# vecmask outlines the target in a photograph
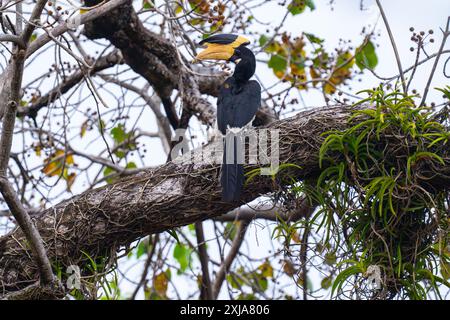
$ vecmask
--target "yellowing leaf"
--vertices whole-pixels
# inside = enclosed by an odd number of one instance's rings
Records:
[[[327,94],[331,94],[335,92],[336,92],[336,87],[341,84],[347,79],[351,76],[351,71],[349,65],[351,65],[354,63],[349,63],[344,66],[335,70],[327,83],[325,83],[324,88],[324,92]]]
[[[34,146],[34,150],[37,156],[40,157],[41,155],[41,151],[42,149],[40,144],[38,144]]]
[[[263,264],[258,267],[258,268],[261,272],[261,275],[267,278],[272,278],[273,276],[273,268],[269,262],[270,261],[265,261]]]
[[[319,79],[320,79],[320,75],[314,68],[310,67],[309,69],[311,78],[312,80]],[[313,80],[312,84],[315,88],[316,87],[318,82],[314,81]]]
[[[74,155],[71,154],[67,155],[66,160],[66,164],[70,164],[70,165],[74,164],[74,161],[73,156]]]
[[[85,120],[81,126],[80,131],[80,137],[82,138],[85,134],[87,130],[88,126],[88,122],[86,119],[86,122]]]
[[[280,71],[276,71],[275,74],[277,78],[282,79],[284,77],[285,73],[286,72]]]
[[[63,168],[74,164],[73,154],[65,154],[65,150],[58,149],[57,151],[44,161],[45,167],[41,170],[44,174],[50,177],[63,175]]]
[[[266,48],[266,52],[273,53],[277,53],[281,51],[282,51],[280,44],[278,42],[272,41]]]
[[[183,8],[179,5],[177,4],[176,8],[175,9],[175,14],[177,15],[183,12]]]
[[[347,51],[338,56],[337,63],[337,67],[339,67],[339,69],[349,69],[354,65],[355,61],[355,60],[351,53]]]
[[[291,72],[294,75],[301,76],[306,74],[305,71],[304,67],[302,67],[298,64],[292,63],[290,64]]]
[[[296,243],[300,243],[301,242],[299,233],[298,232],[294,232],[292,236],[292,240]]]
[[[67,190],[70,191],[71,191],[71,188],[74,182],[76,177],[76,173],[71,172],[73,173],[68,174],[66,178]]]
[[[324,289],[329,289],[331,287],[333,278],[332,278],[331,274],[330,276],[328,276],[322,279],[321,283],[321,287]]]
[[[168,286],[168,278],[166,273],[164,272],[162,272],[154,276],[153,281],[153,286],[157,294],[161,296],[166,296],[166,294]]]
[[[325,83],[323,87],[323,91],[327,94],[332,94],[336,92],[336,91],[335,87],[331,84],[329,83]]]
[[[59,164],[61,163],[55,161],[51,161],[53,162],[49,162],[47,165],[46,164],[42,170],[42,172],[46,175],[50,177],[54,176],[58,176],[61,175],[62,171],[62,169]]]
[[[291,277],[295,275],[296,274],[296,270],[293,264],[288,260],[284,260],[283,269],[286,274]]]

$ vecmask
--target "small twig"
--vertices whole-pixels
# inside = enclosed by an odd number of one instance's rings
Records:
[[[422,39],[419,39],[418,42],[417,51],[415,61],[414,63],[412,72],[406,87],[407,92],[408,91],[413,79],[418,66],[420,55],[420,50],[423,44],[423,43]]]
[[[436,69],[441,55],[444,49],[445,44],[447,39],[450,34],[450,15],[447,19],[447,22],[445,31],[443,30],[442,29],[443,34],[443,38],[437,55],[435,60],[428,80],[424,90],[423,96],[421,101],[420,106],[424,106],[428,92]]]
[[[201,300],[212,300],[213,298],[212,286],[209,273],[209,266],[208,268],[209,260],[208,253],[206,248],[205,239],[204,235],[202,222],[195,222],[195,229],[197,241],[198,249],[202,272],[201,287]]]
[[[300,253],[300,258],[302,271],[301,275],[303,287],[303,300],[307,300],[308,298],[307,274],[307,265],[308,245],[309,231],[308,222],[308,218],[306,218],[306,222],[304,232],[302,239]]]
[[[145,262],[143,271],[141,277],[141,278],[132,295],[129,300],[135,300],[138,292],[145,282],[148,274],[149,268],[153,258],[156,246],[159,240],[159,234],[156,234],[153,239],[152,243],[151,244],[150,250],[147,255],[147,258]],[[149,244],[150,245],[151,236],[150,235]]]
[[[217,299],[225,277],[229,270],[243,242],[246,231],[249,225],[249,222],[244,220],[240,222],[236,235],[232,243],[229,253],[225,259],[222,263],[220,268],[216,276],[216,280],[213,287],[213,299]]]
[[[17,46],[21,48],[25,48],[25,44],[20,37],[16,35],[4,34],[0,34],[0,42],[11,42],[17,45]]]
[[[390,27],[382,6],[379,0],[375,0],[378,6],[383,19],[385,25],[388,32],[391,43],[394,51],[399,72],[401,78],[401,82],[403,89],[404,93],[407,94],[407,91],[406,84],[400,58],[394,38]]]
[[[413,70],[417,67],[427,62],[438,55],[438,51],[437,53],[432,54],[425,58],[421,60],[416,64],[414,64],[406,69],[404,70],[404,74],[405,74]],[[381,76],[371,69],[366,69],[369,71],[377,78],[380,80],[387,81],[389,82],[395,79],[399,78],[400,75],[398,75],[386,77]],[[446,54],[450,53],[450,50],[444,50],[441,54]]]

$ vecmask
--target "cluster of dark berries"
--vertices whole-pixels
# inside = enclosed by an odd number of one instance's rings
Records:
[[[411,37],[411,41],[412,41],[418,44],[418,45],[420,48],[423,44],[425,39],[429,36],[433,35],[434,33],[434,31],[430,29],[427,34],[425,31],[415,32],[414,33],[415,29],[412,27],[408,30],[414,34]],[[429,41],[430,43],[434,43],[434,39],[430,37]],[[411,46],[410,51],[414,51],[415,50],[413,46],[412,48]]]

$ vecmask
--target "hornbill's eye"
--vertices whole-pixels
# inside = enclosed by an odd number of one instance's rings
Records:
[[[235,49],[233,54],[229,60],[230,61],[236,64],[238,64],[241,60],[241,53],[239,49]]]

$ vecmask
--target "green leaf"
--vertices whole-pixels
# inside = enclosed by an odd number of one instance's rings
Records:
[[[146,10],[151,9],[153,8],[153,4],[151,3],[147,0],[143,0],[143,9],[148,9]]]
[[[315,10],[316,8],[313,0],[306,0],[306,6],[310,8],[311,11]]]
[[[345,281],[352,276],[364,272],[361,267],[357,266],[351,266],[346,269],[340,273],[338,275],[333,283],[332,287],[332,291],[331,295],[333,296],[335,292],[340,290],[344,284]]]
[[[331,275],[329,276],[328,276],[322,279],[321,283],[321,287],[324,289],[329,289],[331,287],[332,283],[332,279],[333,279]]]
[[[363,47],[359,47],[356,51],[357,53],[355,57],[356,63],[358,67],[362,70],[366,68],[373,69],[377,66],[378,62],[378,58],[376,53],[374,44],[370,41],[368,41]]]
[[[172,269],[168,268],[167,269],[165,272],[166,275],[168,280],[171,280],[172,274],[171,275],[171,270]]]
[[[136,258],[138,259],[147,252],[148,242],[148,240],[143,240],[145,241],[141,241],[138,246],[136,252]]]
[[[450,86],[446,86],[446,88],[434,88],[437,90],[443,93],[447,99],[450,99]]]
[[[256,296],[254,294],[250,294],[242,293],[238,296],[237,300],[257,300]]]
[[[259,274],[257,274],[256,277],[257,286],[261,288],[264,292],[265,291],[268,289],[268,282],[267,278]]]
[[[127,135],[124,129],[124,128],[123,124],[120,124],[118,125],[112,129],[111,130],[111,134],[115,142],[118,144],[122,143],[127,137]]]
[[[241,278],[231,275],[233,274],[228,274],[226,277],[227,282],[231,285],[232,288],[236,289],[240,289],[244,284],[243,280]]]
[[[424,158],[427,159],[433,159],[437,160],[440,164],[444,166],[445,164],[444,160],[438,155],[434,153],[425,151],[421,151],[423,152],[417,152],[407,158],[407,177],[410,178],[411,176],[411,168],[415,163]]]
[[[179,274],[180,273],[184,273],[188,266],[189,266],[190,258],[190,249],[186,246],[180,243],[177,243],[174,249],[173,256],[178,262],[180,266]]]
[[[261,35],[259,39],[259,44],[261,47],[265,45],[269,39],[267,36],[263,35]]]
[[[450,278],[450,263],[441,262],[440,269],[441,274],[445,280],[449,280]]]
[[[325,258],[325,262],[326,264],[331,266],[335,264],[337,260],[336,254],[333,252],[327,252],[324,257]]]
[[[315,10],[315,5],[313,0],[293,0],[288,6],[288,8],[289,12],[293,15],[297,15],[302,13],[305,11],[306,7],[309,7],[311,11]]]
[[[103,120],[99,120],[98,125],[98,129],[101,134],[104,130],[106,126],[105,122]]]
[[[131,161],[126,165],[126,169],[136,169],[137,167],[136,163]]]
[[[35,33],[33,33],[30,38],[30,43],[36,40],[37,38],[37,34]]]
[[[224,236],[227,240],[228,239],[234,240],[237,231],[236,230],[236,224],[239,222],[233,223],[235,222],[228,222],[225,226],[224,232]]]
[[[104,177],[106,177],[115,173],[117,172],[113,169],[109,167],[106,167],[103,172]],[[107,177],[106,181],[109,185],[110,184],[114,182],[114,178],[110,178],[112,177],[108,178]]]
[[[277,54],[272,56],[271,57],[268,63],[268,66],[274,70],[275,72],[280,71],[285,71],[287,66],[287,62],[285,57],[282,56]]]
[[[165,231],[177,241],[177,243],[181,243],[180,242],[178,235],[176,231],[176,229],[173,229]]]
[[[324,40],[319,38],[314,35],[310,33],[304,33],[304,34],[308,40],[312,43],[318,44],[322,44]]]

